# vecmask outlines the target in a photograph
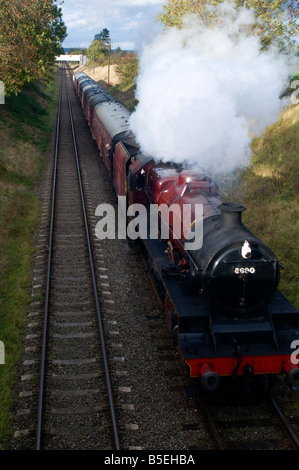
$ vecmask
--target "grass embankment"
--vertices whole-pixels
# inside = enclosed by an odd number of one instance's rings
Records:
[[[299,223],[298,219],[299,209],[299,201],[298,197],[299,181],[299,105],[292,105],[282,112],[277,123],[269,127],[261,138],[254,139],[252,145],[252,155],[250,166],[242,173],[238,186],[229,191],[231,200],[241,202],[247,209],[243,216],[244,223],[266,244],[273,250],[284,268],[281,273],[280,290],[299,310],[299,264],[298,245]]]
[[[6,440],[10,433],[11,420],[10,409],[13,400],[12,389],[16,376],[27,312],[30,305],[32,260],[34,250],[33,233],[39,219],[40,209],[40,202],[33,189],[38,181],[45,166],[43,155],[48,146],[50,133],[55,123],[55,114],[58,84],[57,78],[53,84],[37,83],[29,87],[17,96],[6,97],[5,104],[0,106],[0,139],[1,143],[0,152],[0,340],[5,344],[5,364],[0,366],[0,449],[3,449]]]
[[[127,107],[130,111],[134,111],[138,101],[135,96],[135,92],[136,88],[135,86],[130,87],[126,89],[123,89],[122,85],[120,84],[113,86],[108,86],[107,82],[101,80],[97,82],[97,83],[105,89],[111,94],[114,96]]]

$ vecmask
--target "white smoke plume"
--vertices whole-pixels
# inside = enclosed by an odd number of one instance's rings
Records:
[[[179,163],[184,162],[209,172],[214,175],[218,173],[228,173],[247,164],[251,154],[250,147],[252,135],[259,136],[266,127],[276,122],[281,108],[280,94],[286,88],[288,81],[287,59],[276,51],[261,52],[258,36],[247,35],[248,27],[253,21],[252,13],[246,8],[236,10],[231,2],[226,2],[217,7],[221,9],[221,17],[213,28],[206,27],[195,15],[185,18],[185,27],[181,30],[172,28],[158,35],[152,43],[143,48],[140,58],[140,70],[137,82],[137,97],[139,101],[136,110],[131,116],[130,125],[143,151],[158,159]]]

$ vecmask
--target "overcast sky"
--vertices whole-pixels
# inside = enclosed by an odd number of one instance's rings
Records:
[[[63,44],[64,48],[75,47],[89,47],[93,39],[95,34],[100,33],[103,28],[107,28],[110,32],[110,36],[112,40],[112,48],[121,47],[122,50],[135,49],[140,41],[149,40],[152,35],[162,28],[156,19],[158,13],[162,11],[162,6],[165,0],[65,0],[61,6],[63,13],[63,18],[68,30],[68,35]]]

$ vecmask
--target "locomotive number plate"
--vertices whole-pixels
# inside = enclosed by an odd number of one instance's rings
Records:
[[[256,270],[254,267],[237,267],[235,268],[234,269],[234,273],[237,274],[255,274]]]

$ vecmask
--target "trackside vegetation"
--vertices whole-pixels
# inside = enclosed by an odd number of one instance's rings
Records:
[[[48,148],[50,134],[54,126],[55,122],[58,82],[58,78],[51,82],[34,82],[17,95],[6,97],[5,104],[0,106],[0,229],[0,340],[5,344],[5,364],[0,364],[0,449],[5,448],[5,443],[11,432],[11,407],[14,399],[13,392],[13,385],[16,379],[22,348],[22,342],[28,309],[30,304],[32,263],[34,251],[34,231],[39,220],[40,210],[40,201],[35,191],[36,186],[46,166],[45,162],[44,153]]]
[[[0,79],[5,85],[5,95],[16,94],[21,90],[24,85],[31,83],[40,78],[46,79],[51,77],[51,70],[55,63],[56,56],[61,54],[63,50],[61,45],[67,34],[65,25],[62,19],[62,11],[60,6],[63,1],[49,0],[0,0]]]
[[[267,245],[273,250],[282,266],[279,289],[299,310],[299,263],[298,246],[299,220],[298,216],[299,210],[299,200],[298,196],[299,188],[298,170],[299,166],[299,104],[294,105],[290,104],[281,113],[278,121],[267,129],[262,137],[254,139],[252,143],[252,157],[249,166],[240,174],[236,185],[227,190],[226,197],[233,201],[242,203],[246,208],[243,217],[243,222]]]
[[[295,44],[295,39],[298,35],[299,29],[298,19],[299,15],[299,0],[273,0],[270,2],[267,0],[233,0],[231,3],[233,8],[243,7],[252,10],[254,15],[252,23],[248,30],[249,35],[257,35],[260,39],[262,49],[266,49],[271,45],[275,45],[282,50],[286,50]],[[225,0],[166,0],[163,5],[161,13],[158,16],[159,21],[167,28],[172,27],[181,28],[183,24],[183,18],[185,14],[195,13],[206,24],[212,26],[219,21],[222,22],[223,9],[214,10],[210,7],[220,6]]]

